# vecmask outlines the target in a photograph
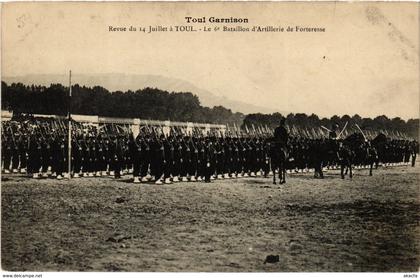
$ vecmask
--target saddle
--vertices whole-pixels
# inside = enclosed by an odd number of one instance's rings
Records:
[[[274,141],[274,146],[276,151],[283,153],[285,159],[287,160],[288,156],[288,150],[286,145],[282,142],[280,142],[276,141],[275,143]]]

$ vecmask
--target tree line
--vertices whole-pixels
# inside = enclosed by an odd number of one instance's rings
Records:
[[[233,112],[221,106],[216,106],[212,108],[201,106],[200,102],[198,97],[189,92],[169,92],[155,88],[146,88],[135,91],[119,91],[111,92],[101,86],[89,87],[77,85],[72,85],[71,110],[72,114],[95,115],[107,117],[136,118],[155,120],[164,120],[188,122],[231,124],[241,124],[245,114]],[[67,115],[69,102],[68,95],[68,88],[60,84],[52,84],[48,87],[33,85],[29,86],[19,83],[7,84],[2,81],[2,101],[1,106],[3,110],[9,110],[17,114],[21,113]]]
[[[309,115],[302,113],[283,115],[279,113],[267,114],[258,113],[245,115],[239,112],[235,113],[223,106],[205,107],[201,105],[198,97],[190,92],[170,92],[154,88],[146,88],[133,91],[117,91],[111,92],[100,86],[88,87],[77,85],[72,86],[71,110],[73,114],[94,115],[109,117],[136,118],[144,119],[207,123],[227,124],[231,126],[235,125],[239,127],[266,126],[270,128],[277,126],[282,116],[286,117],[287,124],[303,128],[310,128],[323,126],[329,128],[335,123],[342,127],[347,123],[352,129],[357,124],[364,130],[393,130],[404,133],[413,138],[417,138],[419,133],[419,119],[410,119],[406,121],[398,117],[390,119],[384,115],[373,118],[364,118],[356,114],[352,116],[347,115],[339,116],[335,115],[329,118],[320,118],[314,114]],[[28,86],[21,83],[13,83],[9,85],[2,81],[1,102],[1,109],[12,111],[16,114],[24,113],[35,114],[45,114],[66,115],[69,107],[68,88],[60,84],[52,84],[48,87],[35,85]]]
[[[320,118],[314,114],[308,115],[304,113],[289,114],[285,116],[287,125],[299,127],[303,129],[310,129],[314,127],[319,127],[323,126],[330,129],[333,125],[338,124],[341,130],[347,123],[347,129],[354,131],[358,131],[356,124],[363,130],[370,131],[392,131],[407,135],[412,138],[419,138],[419,119],[410,119],[406,121],[398,117],[396,117],[391,119],[384,115],[378,116],[374,118],[363,118],[357,114],[351,116],[347,115],[339,116],[335,115],[330,118]],[[270,128],[275,128],[283,116],[279,113],[267,114],[255,113],[257,114],[247,114],[243,121],[243,126],[249,126],[263,124]]]

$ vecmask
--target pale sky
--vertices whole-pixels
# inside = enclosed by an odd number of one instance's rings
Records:
[[[213,93],[259,106],[274,108],[283,111],[314,113],[323,116],[354,114],[371,117],[384,114],[390,117],[400,116],[405,119],[419,117],[419,3],[204,3],[193,3],[10,3],[2,6],[2,75],[7,76],[18,76],[32,74],[63,74],[70,70],[82,74],[119,73],[160,75],[184,80]],[[185,16],[202,17],[248,17],[249,24],[193,24],[196,28],[221,26],[281,26],[326,27],[326,33],[282,33],[200,32],[188,33],[166,32],[147,34],[140,32],[108,32],[108,26],[115,26],[186,25]]]

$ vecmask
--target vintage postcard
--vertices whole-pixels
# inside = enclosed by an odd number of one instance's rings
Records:
[[[1,5],[1,264],[2,271],[23,272],[69,271],[94,272],[403,272],[414,278],[419,268],[419,138],[419,2],[19,2],[8,2]]]

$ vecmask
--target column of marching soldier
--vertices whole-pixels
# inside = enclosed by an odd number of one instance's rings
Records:
[[[228,133],[223,136],[219,131],[205,135],[196,128],[190,135],[180,128],[172,128],[169,134],[165,134],[161,127],[144,127],[136,137],[127,129],[116,128],[115,126],[100,128],[87,127],[77,124],[73,133],[71,144],[72,152],[71,162],[72,168],[71,174],[73,178],[108,176],[119,178],[126,174],[133,174],[133,183],[146,182],[154,182],[158,184],[182,181],[202,181],[209,182],[214,179],[225,179],[252,176],[267,176],[272,174],[270,164],[270,139],[273,134],[260,132],[242,132]],[[34,178],[53,177],[60,179],[68,177],[67,168],[68,163],[67,159],[68,148],[66,127],[62,122],[53,120],[19,122],[2,122],[2,169],[4,173],[26,173]],[[337,155],[327,147],[335,142],[331,139],[315,139],[299,137],[291,137],[288,144],[289,159],[287,163],[288,173],[299,172],[313,172],[313,168],[336,169],[338,164]],[[393,165],[408,164],[411,158],[413,167],[418,150],[417,141],[399,140],[388,140],[383,146],[378,162],[384,165]],[[356,168],[364,168],[367,163],[361,158],[355,160]],[[363,154],[364,146],[359,147]]]

